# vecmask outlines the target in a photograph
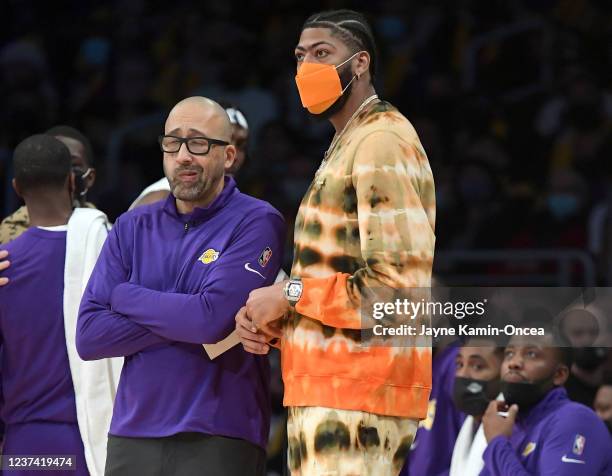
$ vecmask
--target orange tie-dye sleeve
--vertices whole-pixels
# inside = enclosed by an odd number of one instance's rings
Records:
[[[365,292],[387,288],[398,289],[430,286],[435,240],[435,196],[433,178],[429,164],[420,144],[408,141],[391,131],[375,131],[363,138],[356,148],[353,162],[352,179],[357,198],[357,208],[362,258],[366,265],[353,274],[337,273],[325,278],[303,278],[303,290],[301,298],[296,305],[296,312],[332,327],[354,329],[372,326],[361,317],[360,306]]]

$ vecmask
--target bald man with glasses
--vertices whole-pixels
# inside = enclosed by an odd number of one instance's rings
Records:
[[[110,430],[106,474],[113,476],[140,474],[189,475],[263,475],[269,423],[269,369],[266,357],[252,355],[235,345],[212,361],[201,344],[214,344],[226,338],[234,329],[234,316],[253,289],[273,283],[280,267],[286,226],[280,214],[267,203],[238,192],[234,180],[223,173],[235,161],[235,147],[230,144],[232,128],[227,114],[216,102],[196,96],[182,101],[170,111],[160,143],[165,171],[172,193],[166,200],[137,208],[121,216],[112,230],[91,277],[81,305],[77,333],[77,348],[82,358],[88,360],[114,356],[125,357]]]

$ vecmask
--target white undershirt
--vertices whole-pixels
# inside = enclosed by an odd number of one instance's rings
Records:
[[[48,231],[54,231],[58,232],[63,231],[67,231],[68,227],[67,223],[66,225],[49,226],[49,227],[38,226],[37,228]]]

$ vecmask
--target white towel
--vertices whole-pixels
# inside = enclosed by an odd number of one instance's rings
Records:
[[[150,193],[155,192],[162,191],[166,191],[170,192],[171,190],[169,182],[165,176],[159,180],[145,188],[129,207],[128,211],[133,209],[135,206],[142,198]]]
[[[75,394],[78,425],[84,446],[86,463],[90,474],[96,476],[104,474],[107,439],[117,387],[123,359],[105,359],[94,361],[82,361],[77,352],[75,340],[78,312],[82,296],[92,271],[110,228],[106,215],[97,209],[75,208],[68,224],[64,278],[64,299],[63,304],[65,333],[70,367]]]
[[[472,416],[467,416],[462,426],[456,441],[453,452],[449,476],[478,476],[484,467],[483,454],[487,446],[487,444],[482,424],[478,424]],[[476,430],[476,434],[474,436],[474,430]],[[477,429],[474,427],[478,425]]]

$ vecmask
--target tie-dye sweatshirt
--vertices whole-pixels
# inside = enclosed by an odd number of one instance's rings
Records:
[[[435,198],[432,172],[424,150],[411,123],[387,102],[376,101],[361,112],[348,126],[304,196],[296,219],[294,260],[291,275],[303,279],[303,294],[287,322],[281,344],[286,406],[320,406],[418,419],[425,418],[431,385],[431,347],[367,347],[360,343],[361,316],[360,303],[364,291],[385,287],[396,289],[430,286],[434,250]]]

